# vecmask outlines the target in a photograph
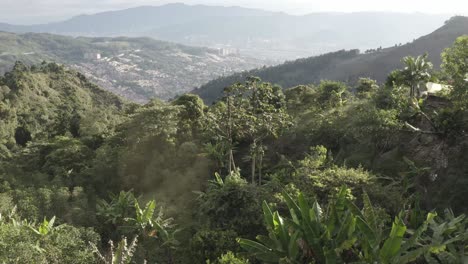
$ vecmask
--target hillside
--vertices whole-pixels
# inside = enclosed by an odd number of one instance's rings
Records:
[[[244,54],[264,58],[285,60],[311,56],[341,49],[359,48],[363,50],[407,42],[432,31],[449,17],[442,15],[413,14],[376,12],[340,13],[314,13],[302,16],[297,16],[248,8],[176,4],[169,4],[160,6],[146,6],[116,11],[77,16],[65,21],[41,25],[21,26],[0,24],[0,30],[19,33],[32,32],[44,32],[77,36],[101,37],[106,36],[145,36],[190,45],[240,49]]]
[[[285,91],[272,84],[253,78],[232,87],[221,101],[208,106],[196,95],[185,94],[170,102],[152,100],[145,105],[128,104],[86,80],[83,75],[56,64],[45,64],[28,67],[18,62],[0,81],[0,263],[100,264],[107,263],[164,263],[173,264],[214,263],[218,264],[295,263],[380,263],[431,264],[466,263],[468,238],[468,206],[466,202],[468,186],[468,60],[468,36],[459,37],[441,56],[444,62],[441,72],[433,73],[424,56],[417,59],[423,67],[414,70],[414,61],[406,60],[407,67],[392,74],[397,82],[380,86],[368,79],[361,79],[357,90],[332,80],[314,86],[305,84]],[[417,82],[450,82],[452,89],[425,97],[416,96]],[[346,58],[347,52],[334,56]]]
[[[19,34],[0,32],[0,73],[8,71],[17,60],[30,64],[38,63],[44,60],[67,64],[83,73],[101,86],[115,93],[137,102],[145,102],[154,97],[168,99],[188,91],[194,87],[200,85],[220,76],[261,66],[267,62],[235,54],[223,54],[214,49],[190,47],[146,38],[129,38],[125,37],[113,38],[91,38],[81,37],[77,38],[57,35],[33,33]]]
[[[111,128],[117,123],[118,118],[130,104],[113,94],[103,90],[90,82],[80,73],[65,68],[54,63],[35,66],[30,68],[21,63],[16,63],[12,71],[8,72],[0,78],[0,157],[7,154],[9,149],[14,149],[17,145],[24,146],[31,140],[45,140],[52,136],[59,136],[63,135],[89,137],[109,133]]]
[[[194,93],[199,94],[206,102],[211,102],[220,96],[224,88],[238,81],[244,81],[247,76],[257,76],[268,82],[279,84],[284,88],[292,87],[298,85],[306,83],[316,83],[323,79],[327,79],[347,82],[351,84],[355,83],[359,77],[369,77],[378,81],[383,82],[388,74],[393,70],[400,67],[402,58],[409,55],[414,56],[429,53],[429,59],[438,67],[441,62],[440,55],[442,51],[452,43],[457,37],[468,33],[468,17],[455,17],[447,21],[445,25],[428,35],[421,37],[410,43],[400,46],[387,48],[380,50],[376,50],[367,54],[362,54],[357,50],[351,50],[347,51],[343,50],[314,57],[287,62],[281,65],[263,68],[241,73],[211,81],[195,90]]]

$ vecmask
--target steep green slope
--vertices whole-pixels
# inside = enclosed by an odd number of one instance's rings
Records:
[[[440,53],[454,41],[458,37],[468,33],[468,17],[454,17],[443,26],[429,35],[420,38],[410,43],[400,46],[383,49],[366,54],[359,54],[359,50],[341,51],[325,54],[320,56],[301,59],[276,66],[259,69],[241,73],[211,81],[195,90],[194,93],[199,94],[206,102],[211,102],[220,96],[224,87],[236,82],[245,80],[246,77],[252,75],[261,77],[265,81],[279,84],[285,88],[292,87],[301,84],[312,83],[316,83],[323,79],[328,79],[348,82],[351,84],[355,83],[359,78],[364,76],[373,78],[382,83],[388,74],[394,69],[399,67],[401,58],[408,55],[416,56],[425,53],[429,53],[429,58],[436,66],[440,66]]]
[[[14,149],[19,146],[24,146],[31,140],[44,140],[54,136],[67,135],[73,137],[90,137],[99,136],[111,132],[112,127],[118,122],[118,115],[129,105],[117,96],[103,90],[90,82],[81,74],[63,67],[56,64],[44,64],[30,68],[21,63],[16,63],[13,70],[0,77],[0,157],[8,155],[9,149]]]
[[[237,54],[221,55],[218,50],[205,48],[191,47],[145,38],[128,38],[124,37],[114,38],[77,38],[46,34],[35,34],[31,33],[18,35],[12,33],[0,32],[0,73],[7,71],[12,67],[15,61],[19,60],[29,64],[38,63],[44,60],[67,64],[83,73],[104,88],[134,101],[145,102],[154,97],[169,99],[175,96],[189,91],[193,88],[220,76],[265,65],[263,61],[242,56]]]

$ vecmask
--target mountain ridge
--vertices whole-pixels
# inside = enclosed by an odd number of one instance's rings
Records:
[[[175,4],[151,7],[142,7],[78,16],[64,21],[46,24],[26,26],[19,26],[0,24],[0,30],[22,33],[29,32],[44,32],[69,35],[94,37],[99,36],[126,36],[130,37],[143,36],[194,46],[220,47],[241,49],[246,54],[264,58],[272,58],[281,60],[312,56],[340,49],[360,48],[366,49],[392,45],[400,42],[405,43],[417,37],[429,33],[449,17],[445,15],[432,15],[417,13],[360,12],[350,13],[314,13],[298,16],[284,13],[238,7],[225,7],[219,6]]]
[[[440,54],[445,48],[450,46],[456,38],[462,35],[468,34],[468,17],[457,16],[450,19],[441,27],[429,34],[421,37],[410,43],[404,45],[391,47],[379,50],[375,50],[367,54],[362,54],[357,50],[341,50],[336,52],[324,54],[319,56],[290,61],[280,65],[263,68],[236,74],[226,77],[211,81],[204,85],[195,89],[193,92],[199,95],[207,102],[212,102],[220,97],[224,88],[236,82],[243,82],[245,78],[252,75],[260,77],[265,81],[281,85],[286,88],[307,83],[316,83],[322,80],[327,79],[347,82],[351,84],[355,82],[361,77],[369,77],[378,81],[383,82],[388,74],[393,70],[401,66],[401,59],[405,56],[415,56],[427,53],[437,69],[441,62]]]

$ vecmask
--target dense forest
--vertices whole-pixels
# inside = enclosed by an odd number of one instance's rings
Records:
[[[368,78],[361,78],[354,87],[338,81],[325,80],[317,84],[306,84],[284,90],[279,86],[251,76],[245,82],[232,84],[225,89],[221,99],[207,107],[198,95],[186,94],[170,102],[153,100],[144,105],[130,103],[99,88],[78,72],[53,63],[28,66],[20,62],[0,79],[0,263],[303,263],[467,263],[468,224],[466,198],[468,183],[468,36],[461,36],[441,54],[442,65],[440,70],[434,68],[426,55],[402,58],[400,66],[389,74],[383,86]],[[424,89],[427,82],[442,83],[439,93]]]

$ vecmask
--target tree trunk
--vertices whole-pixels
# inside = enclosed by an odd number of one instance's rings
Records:
[[[231,110],[230,97],[227,98],[228,108],[228,129],[229,147],[229,152],[228,171],[230,175],[232,171],[233,154],[232,151],[232,126],[231,121],[232,123],[231,116]]]
[[[263,156],[264,155],[260,154],[259,161],[259,186],[262,184],[262,170]]]
[[[229,150],[228,159],[229,159],[228,162],[228,173],[230,174],[232,170],[231,158],[232,152],[233,151]]]
[[[256,157],[254,153],[252,156],[251,171],[252,184],[255,185],[255,177],[256,161]]]
[[[232,149],[230,149],[230,167],[232,163],[232,168],[235,172],[237,170],[236,167],[235,163]]]
[[[173,257],[171,253],[170,249],[166,249],[166,253],[168,261],[169,264],[173,264],[174,262]]]

